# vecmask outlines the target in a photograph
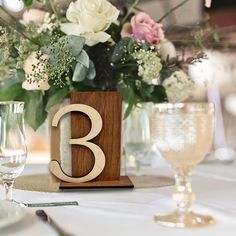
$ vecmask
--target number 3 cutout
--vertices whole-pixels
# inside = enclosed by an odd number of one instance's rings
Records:
[[[102,128],[102,119],[98,111],[91,107],[87,105],[81,104],[72,104],[64,107],[57,112],[54,117],[52,121],[52,126],[57,127],[58,123],[62,116],[70,112],[75,111],[82,112],[90,118],[91,122],[91,129],[89,133],[85,136],[81,138],[74,139],[70,139],[70,144],[80,145],[88,147],[92,151],[94,155],[95,161],[93,169],[86,175],[82,177],[71,177],[65,174],[60,165],[58,161],[54,160],[50,161],[49,167],[50,171],[58,178],[62,180],[67,182],[78,183],[87,182],[97,177],[103,170],[105,166],[105,157],[104,153],[100,147],[93,143],[88,141],[95,137],[99,134]]]

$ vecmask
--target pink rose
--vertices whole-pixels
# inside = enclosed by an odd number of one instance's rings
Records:
[[[131,23],[128,23],[124,24],[121,34],[122,38],[127,37],[139,40],[143,40],[151,44],[156,47],[164,37],[164,32],[162,28],[162,24],[159,24],[150,18],[150,16],[145,13],[141,12],[131,18]]]
[[[43,61],[48,59],[48,55],[47,54],[43,54],[40,58],[40,61],[37,57],[37,53],[36,52],[32,52],[28,58],[26,60],[24,64],[24,72],[25,70],[27,80],[24,81],[21,87],[27,90],[47,90],[51,87],[50,86],[48,83],[48,77],[45,71],[45,64]],[[35,78],[35,74],[36,75],[39,74],[41,78]]]

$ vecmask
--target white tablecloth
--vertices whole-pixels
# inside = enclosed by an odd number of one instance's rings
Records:
[[[47,213],[66,229],[75,235],[84,236],[124,236],[154,236],[158,235],[163,236],[186,236],[207,236],[211,235],[218,236],[236,236],[236,163],[228,165],[220,164],[203,164],[198,166],[195,171],[193,178],[193,188],[197,198],[196,202],[193,207],[196,211],[213,215],[217,220],[217,225],[199,229],[171,229],[160,226],[153,221],[153,215],[157,213],[160,214],[171,212],[175,207],[171,197],[174,187],[169,187],[146,189],[120,190],[74,191],[62,193],[44,193],[16,190],[14,192],[14,199],[20,202],[35,202],[68,201],[77,200],[81,206],[70,206],[45,208]],[[38,219],[34,214],[36,208],[27,208],[28,215],[21,221],[9,227],[0,229],[0,236],[36,236],[57,235],[52,228]],[[42,173],[47,172],[47,165],[27,165],[23,174]],[[158,169],[153,170],[149,173],[172,175],[169,169],[162,167]],[[2,189],[0,187],[0,193],[3,197]]]

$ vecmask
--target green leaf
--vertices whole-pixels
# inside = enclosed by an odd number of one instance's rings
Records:
[[[27,91],[27,92],[24,98],[25,104],[25,119],[28,124],[36,131],[39,127],[41,125],[42,125],[45,120],[47,116],[47,112],[45,110],[45,104],[44,104],[42,91]]]
[[[124,119],[126,119],[129,115],[131,112],[133,108],[136,103],[136,97],[133,90],[130,88],[129,89],[129,95],[128,102],[127,100],[128,106],[126,110],[125,109]]]
[[[168,101],[167,95],[165,89],[162,85],[155,85],[152,94],[151,92],[152,97],[151,101],[155,103],[165,102],[169,102]]]
[[[89,68],[88,72],[87,77],[89,80],[93,80],[96,76],[96,72],[94,63],[92,63],[94,62],[90,60],[89,63]]]
[[[121,36],[120,31],[121,33],[121,27],[123,26],[119,25],[118,25],[114,23],[112,23],[106,32],[107,33],[112,36],[110,37],[117,43],[121,40]]]
[[[95,78],[96,74],[95,69],[95,67],[92,61],[90,60],[88,55],[85,50],[82,50],[77,60],[78,61],[75,67],[73,75],[72,81],[79,82],[83,81],[86,77],[91,80]]]
[[[65,36],[59,39],[59,42],[64,42],[64,39],[67,43],[66,47],[68,47],[68,48],[71,52],[73,56],[77,57],[81,52],[85,43],[85,39],[82,37],[70,35],[66,36]]]
[[[88,72],[88,68],[86,68],[83,64],[82,65],[79,61],[76,65],[73,75],[72,81],[79,82],[83,81],[86,77]]]
[[[33,2],[33,0],[23,0],[24,3],[26,7],[31,7],[31,6]]]
[[[114,64],[115,63],[122,61],[120,60],[126,57],[125,56],[128,54],[128,50],[130,46],[129,45],[133,40],[129,38],[124,38],[122,39],[121,39],[115,47],[112,55],[111,60]]]
[[[150,85],[144,82],[141,82],[141,85],[139,89],[138,88],[139,96],[142,98],[140,99],[144,101],[148,101],[152,100],[152,93],[154,90],[154,86],[152,85]]]
[[[0,99],[1,101],[14,100],[16,99],[17,95],[23,91],[24,91],[21,86],[21,85],[20,81],[14,78],[10,78],[5,80],[1,83],[0,84]]]
[[[54,105],[61,102],[68,94],[69,92],[67,88],[65,87],[61,89],[54,92],[53,95],[50,95],[46,105],[46,111],[50,111],[48,110]]]
[[[82,50],[78,57],[78,60],[76,60],[87,68],[89,68],[89,62],[90,64],[89,59],[89,57],[85,50]]]
[[[22,82],[26,80],[25,74],[25,71],[22,69],[18,69],[16,70],[17,78]]]

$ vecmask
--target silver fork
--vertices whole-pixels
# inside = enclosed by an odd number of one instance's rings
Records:
[[[56,232],[57,230],[58,235],[61,236],[75,236],[72,234],[67,232],[63,229],[48,215],[46,213],[44,210],[37,210],[35,213],[41,220],[47,223],[52,227],[53,227]]]

